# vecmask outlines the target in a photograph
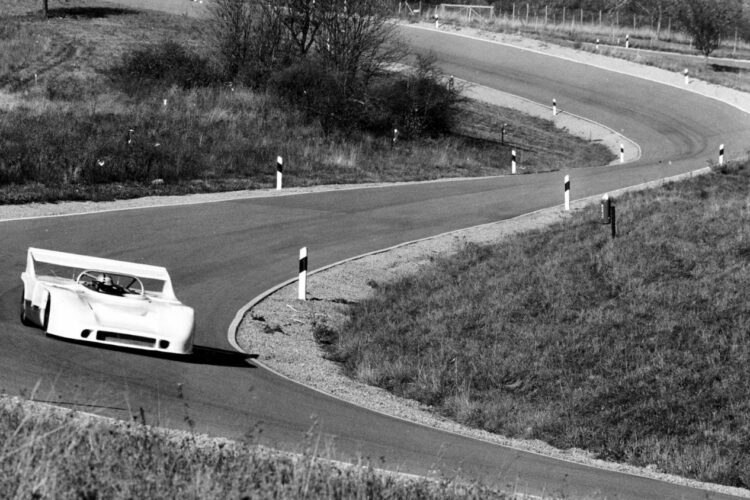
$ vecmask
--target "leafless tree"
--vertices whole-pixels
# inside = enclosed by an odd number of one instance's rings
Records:
[[[282,0],[278,1],[270,0],[265,0],[261,3],[265,4],[267,10],[274,5],[278,16],[278,18],[285,29],[299,56],[304,57],[314,45],[321,24],[322,10],[325,6],[321,4],[322,0]]]
[[[390,5],[387,0],[320,0],[324,6],[320,32],[316,46],[317,53],[323,62],[343,77],[345,86],[349,88],[356,83],[365,85],[374,76],[380,73],[388,66],[402,59],[406,52],[397,34],[395,25],[389,21]]]
[[[234,78],[249,61],[254,33],[254,16],[258,13],[251,0],[214,0],[211,5],[211,13],[214,26],[213,32],[221,65],[229,78]]]

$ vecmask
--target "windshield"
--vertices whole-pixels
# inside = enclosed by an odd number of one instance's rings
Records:
[[[93,270],[86,270],[80,273],[76,281],[85,287],[96,292],[116,296],[140,296],[144,294],[144,285],[138,277],[132,276]]]

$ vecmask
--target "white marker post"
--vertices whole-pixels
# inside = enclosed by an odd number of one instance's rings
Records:
[[[300,248],[299,257],[299,278],[298,299],[304,301],[306,300],[306,283],[308,262],[307,251],[307,247]]]
[[[719,166],[722,166],[724,163],[724,144],[722,144],[720,145],[719,154]]]
[[[564,179],[564,202],[565,210],[568,211],[570,210],[570,180],[569,175],[566,175]]]
[[[512,150],[511,155],[511,172],[512,174],[516,174],[517,169],[516,152],[515,150]]]
[[[626,34],[625,44],[625,48],[628,49],[629,47],[629,34]]]
[[[553,108],[552,106],[553,112],[553,116],[556,116],[557,114],[557,104],[556,99],[553,98]]]
[[[437,14],[435,14],[435,29],[439,29],[439,19]]]
[[[688,68],[685,68],[684,71],[684,79],[685,85],[689,85],[689,72]]]
[[[276,187],[277,191],[282,189],[283,166],[283,158],[279,155],[277,158],[277,172],[276,177],[277,181],[276,183]]]
[[[597,38],[596,42],[596,46],[595,47],[596,51],[600,51],[599,50],[600,39]]]
[[[624,144],[622,143],[620,143],[620,163],[624,163],[625,161],[625,157]]]

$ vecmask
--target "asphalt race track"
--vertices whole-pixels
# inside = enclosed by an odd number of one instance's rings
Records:
[[[0,342],[0,391],[28,395],[37,387],[33,397],[126,419],[143,411],[148,423],[237,438],[260,428],[260,442],[287,449],[297,449],[313,423],[332,442],[340,458],[369,457],[386,467],[417,473],[439,470],[450,476],[456,471],[501,486],[511,485],[525,492],[556,492],[574,497],[597,494],[611,498],[707,498],[707,492],[644,478],[588,468],[437,431],[358,408],[277,377],[254,364],[251,356],[233,352],[227,340],[227,328],[239,308],[258,293],[296,275],[298,248],[308,246],[311,269],[355,255],[442,232],[506,218],[562,203],[562,172],[254,199],[177,207],[155,208],[0,223]],[[561,108],[601,122],[639,142],[644,155],[638,163],[570,171],[573,199],[700,168],[716,156],[719,143],[740,151],[750,130],[750,118],[733,107],[670,87],[501,46],[409,28],[404,33],[412,46],[434,52],[447,73],[545,103],[556,97]],[[27,247],[31,246],[162,265],[170,269],[178,298],[196,308],[196,355],[189,361],[46,338],[40,330],[23,327],[17,316]]]

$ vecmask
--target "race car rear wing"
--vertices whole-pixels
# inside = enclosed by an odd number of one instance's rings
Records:
[[[92,270],[115,274],[128,275],[163,282],[163,287],[160,291],[164,298],[176,300],[170,277],[166,269],[162,267],[116,260],[35,248],[29,247],[27,256],[26,274],[36,276],[35,264],[39,262],[84,270]]]

